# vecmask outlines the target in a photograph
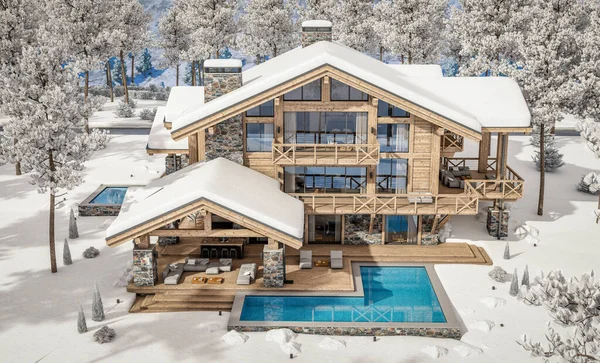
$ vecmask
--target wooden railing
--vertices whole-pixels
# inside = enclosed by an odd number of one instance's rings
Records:
[[[279,165],[378,165],[380,158],[380,148],[379,144],[280,144],[274,143],[272,147],[272,160],[274,164]]]
[[[462,158],[453,158],[455,157],[450,158],[444,157],[442,164],[444,170],[449,170],[452,168],[458,169],[459,168],[469,167],[473,171],[478,172],[478,158],[474,157]],[[489,158],[487,162],[487,169],[486,167],[487,172],[495,172],[497,163],[496,159]]]
[[[390,215],[409,214],[413,215],[432,214],[460,214],[471,215],[477,213],[479,196],[473,190],[462,194],[435,195],[429,194],[355,194],[289,194],[304,201],[307,214],[385,214]]]
[[[445,132],[441,138],[441,153],[448,152],[459,152],[463,151],[464,145],[464,137],[460,135],[449,132]]]

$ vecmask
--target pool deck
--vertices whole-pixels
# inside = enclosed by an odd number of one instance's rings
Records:
[[[159,254],[158,263],[159,281],[153,286],[137,287],[131,282],[126,290],[139,295],[130,311],[143,313],[173,311],[210,310],[227,311],[231,310],[237,292],[251,291],[280,292],[330,292],[335,293],[356,291],[352,268],[352,262],[387,262],[425,264],[471,264],[492,265],[491,260],[482,248],[465,243],[446,243],[435,246],[362,245],[358,246],[342,245],[308,245],[301,248],[313,251],[313,262],[320,259],[329,259],[329,250],[343,250],[344,268],[334,270],[327,267],[314,267],[310,269],[299,269],[299,251],[286,247],[286,278],[294,282],[281,288],[276,289],[263,287],[261,253],[264,245],[246,245],[244,259],[233,259],[233,271],[220,273],[218,277],[224,278],[224,282],[218,285],[206,284],[192,284],[192,278],[206,276],[205,272],[185,272],[178,285],[165,285],[162,280],[162,272],[168,264],[183,262],[188,255],[196,256],[199,252],[198,244],[191,239],[182,238],[179,244],[156,248]],[[240,264],[257,263],[258,269],[256,281],[249,285],[236,285]]]

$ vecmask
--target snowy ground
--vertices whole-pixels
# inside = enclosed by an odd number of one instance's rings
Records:
[[[49,273],[47,237],[47,195],[40,195],[28,182],[27,176],[15,177],[12,164],[0,168],[0,332],[0,360],[4,362],[51,362],[144,361],[279,362],[289,357],[275,343],[265,341],[265,333],[251,333],[246,344],[230,347],[222,341],[228,316],[205,312],[127,315],[133,296],[114,284],[131,258],[131,244],[112,249],[104,245],[104,231],[113,218],[81,217],[78,221],[81,238],[69,242],[75,263],[69,267],[62,264],[62,241],[67,232],[69,208],[80,202],[102,183],[145,183],[161,175],[164,162],[161,156],[148,156],[145,152],[146,137],[137,135],[115,135],[107,149],[98,153],[86,165],[84,184],[69,193],[63,206],[57,210],[57,251],[60,271],[56,274]],[[469,330],[461,341],[422,338],[382,337],[375,343],[369,337],[341,337],[348,345],[337,352],[319,348],[322,336],[300,335],[297,339],[302,351],[294,362],[420,362],[435,361],[420,350],[432,345],[449,348],[448,354],[436,360],[442,362],[538,362],[514,342],[524,333],[536,339],[542,339],[548,317],[543,308],[526,306],[508,295],[508,283],[498,285],[486,276],[490,266],[440,265],[435,267],[450,298]],[[510,235],[512,259],[508,261],[501,259],[505,243],[492,240],[475,216],[455,217],[452,221],[456,240],[469,241],[485,247],[494,261],[510,272],[516,267],[521,274],[526,263],[533,275],[539,270],[563,269],[566,275],[580,274],[600,265],[600,226],[595,224],[593,212],[598,198],[577,192],[573,187],[583,173],[600,170],[600,160],[594,158],[578,137],[558,137],[557,144],[565,155],[566,166],[547,177],[546,213],[544,217],[536,217],[537,179],[531,160],[531,147],[527,145],[528,137],[511,137],[509,165],[527,180],[525,197],[513,206],[511,232],[519,222],[539,230],[538,246],[534,248],[532,236],[520,241],[514,234]],[[91,296],[94,282],[99,284],[108,318],[102,323],[91,322]],[[117,333],[117,340],[101,346],[93,341],[93,331],[108,323]],[[82,302],[91,332],[79,335],[76,329],[77,307]],[[80,255],[90,245],[102,251],[96,259],[86,260]],[[491,308],[480,300],[490,303],[489,296],[506,300],[505,306]],[[483,353],[467,348],[471,355],[463,358],[455,347],[479,347]],[[468,148],[474,156],[475,145],[469,143]],[[496,325],[488,332],[484,332],[490,325],[486,320]],[[116,305],[117,298],[125,302]]]

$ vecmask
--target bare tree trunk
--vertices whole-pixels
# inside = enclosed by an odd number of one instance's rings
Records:
[[[544,202],[545,180],[545,135],[544,124],[541,124],[539,128],[540,134],[540,184],[538,205],[538,209],[537,214],[542,217],[543,213]]]
[[[192,73],[191,78],[192,86],[196,86],[196,74],[195,65],[195,61],[192,61],[191,66],[191,71]]]
[[[85,76],[84,95],[84,100],[86,103],[88,99],[89,87],[89,71],[86,70],[85,72]],[[85,122],[84,128],[86,133],[89,134],[90,134],[89,124],[88,123],[88,119],[86,118],[84,122]]]
[[[135,85],[134,78],[134,71],[135,57],[133,53],[132,52],[131,63],[131,84],[134,85]]]
[[[21,169],[21,165],[19,161],[18,160],[15,164],[15,175],[20,176],[22,174]],[[14,139],[13,142],[15,146],[17,143],[17,139]]]
[[[176,68],[176,86],[179,86],[179,63],[177,63]]]
[[[114,102],[114,94],[112,78],[110,63],[110,58],[108,62],[107,60],[106,70],[106,74],[107,86],[109,87],[110,97],[111,102]]]
[[[404,55],[401,55],[400,58],[401,64],[402,64],[406,63],[404,61]]]
[[[54,191],[51,187],[50,192],[50,200],[49,223],[49,240],[50,256],[51,272],[56,274],[57,270],[56,256],[55,245],[55,198]],[[51,171],[54,172],[55,170],[52,151],[48,151],[49,157],[49,166]]]
[[[412,53],[410,50],[408,53],[408,64],[412,64]]]
[[[129,103],[129,97],[127,83],[127,77],[125,69],[124,57],[124,53],[122,49],[121,48],[120,52],[121,70],[123,82],[122,83],[124,87],[124,101],[125,103]]]
[[[384,48],[380,46],[379,51],[379,60],[382,61],[383,61]]]

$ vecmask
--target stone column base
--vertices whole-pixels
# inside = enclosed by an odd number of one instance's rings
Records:
[[[436,233],[426,233],[424,232],[422,236],[421,245],[426,246],[434,246],[438,244],[439,242],[438,234]]]
[[[490,236],[500,239],[506,238],[508,235],[509,211],[507,210],[492,207],[488,207],[487,216],[487,230]]]
[[[170,154],[165,157],[165,170],[167,175],[179,170],[189,165],[189,159],[188,155],[178,155]]]
[[[158,279],[157,264],[157,260],[158,254],[156,250],[156,245],[151,245],[151,248],[147,249],[141,249],[136,246],[133,251],[133,266],[132,270],[133,276],[133,281],[136,286],[154,286]]]
[[[284,253],[283,249],[278,249],[274,250],[267,247],[269,246],[265,246],[263,253],[263,282],[265,287],[280,288],[284,286],[284,271],[285,267],[284,260]]]

